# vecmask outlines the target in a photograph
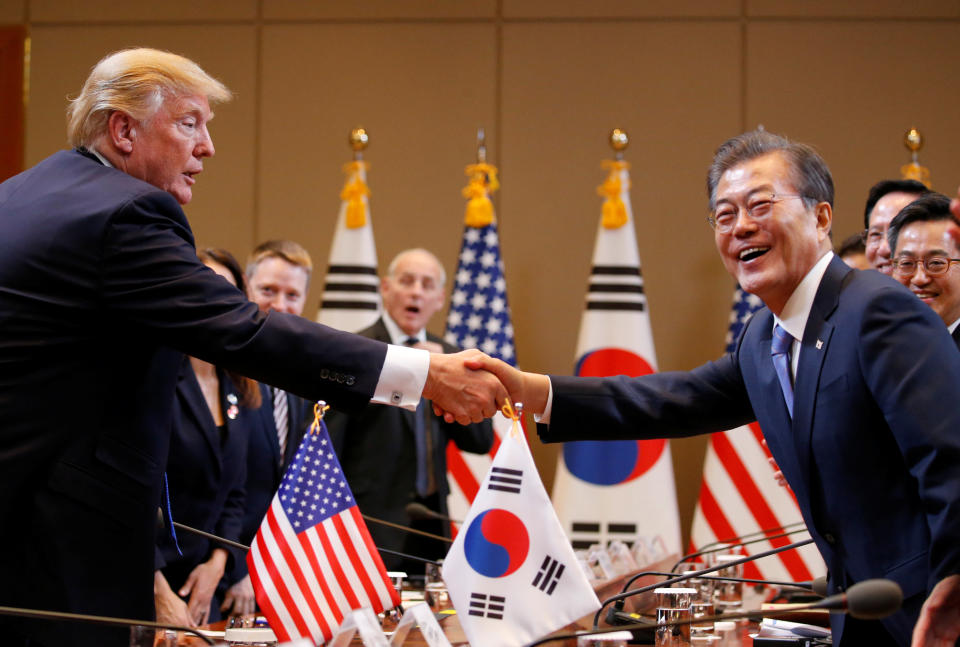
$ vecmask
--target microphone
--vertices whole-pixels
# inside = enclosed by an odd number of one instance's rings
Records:
[[[807,582],[792,582],[716,576],[705,575],[695,578],[702,580],[733,582],[779,586],[784,587],[791,587],[807,591],[814,591],[815,581]],[[639,615],[623,612],[622,600],[617,600],[616,604],[609,610],[605,619],[609,625],[630,624],[638,622]],[[662,572],[648,571],[639,575],[653,575],[669,577],[673,576],[673,572]],[[662,587],[662,583],[657,585]],[[599,625],[595,623],[595,628]]]
[[[196,534],[216,543],[240,549],[249,552],[250,546],[224,538],[177,522],[173,522],[174,526],[189,533]],[[440,562],[430,559],[375,546],[378,552],[384,553],[412,560],[439,566]],[[375,520],[382,523],[415,532],[415,530],[380,520]]]
[[[675,571],[678,566],[684,562],[700,556],[725,550],[738,546],[744,546],[785,537],[802,532],[807,532],[806,526],[774,535],[767,535],[757,538],[730,544],[722,545],[716,545],[722,542],[714,542],[705,546],[704,548],[697,552],[691,553],[680,558],[674,565],[671,570]],[[765,533],[766,531],[759,531]],[[709,548],[706,546],[713,546]]]
[[[412,501],[405,506],[405,513],[412,519],[417,520],[439,520],[458,525],[462,525],[462,521],[455,520],[429,508],[420,502]]]
[[[83,614],[23,608],[0,606],[0,615],[20,617],[35,619],[73,622],[118,627],[129,627],[140,626],[157,629],[166,629],[190,633],[198,637],[208,645],[216,645],[213,640],[196,629],[183,626],[165,624],[151,621]]]
[[[811,589],[813,593],[822,597],[826,597],[828,593],[827,586],[827,576],[821,576],[811,581]]]
[[[767,617],[779,617],[802,611],[813,609],[825,609],[832,612],[847,613],[858,619],[880,619],[897,611],[902,603],[902,591],[897,583],[887,579],[870,579],[854,584],[847,591],[816,602],[767,611],[749,611],[702,617],[660,624],[657,627],[675,627],[705,622],[755,617],[759,615]],[[559,640],[572,640],[584,635],[597,635],[622,631],[650,630],[650,623],[635,623],[635,624],[591,630],[587,632],[554,635],[527,644],[526,647],[533,647]]]
[[[673,577],[658,583],[619,593],[604,600],[594,617],[594,627],[598,627],[602,609],[612,602],[619,602],[616,611],[622,611],[622,600],[637,594],[691,579],[729,567],[756,560],[813,543],[813,539],[811,538],[770,550],[715,566]],[[627,585],[643,574],[641,573],[631,579]]]

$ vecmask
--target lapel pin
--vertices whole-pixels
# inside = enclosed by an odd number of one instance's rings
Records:
[[[816,343],[816,347],[818,350],[822,349],[823,343],[823,341],[818,339]]]
[[[227,415],[230,420],[233,420],[237,418],[239,413],[238,403],[238,399],[236,395],[231,393],[226,396],[227,401],[230,405],[227,411]]]

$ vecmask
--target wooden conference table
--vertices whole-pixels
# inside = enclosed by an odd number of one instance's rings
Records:
[[[456,614],[442,616],[439,621],[446,637],[454,647],[467,646],[468,642],[460,626]],[[628,598],[626,611],[649,614],[655,606],[653,591]],[[602,600],[620,592],[629,576],[624,576],[601,583],[596,589],[598,597]],[[758,626],[754,623],[737,623],[738,645],[750,646],[753,642],[749,635],[756,632]],[[558,634],[590,629],[593,621],[593,613],[556,632]],[[644,571],[668,571],[676,561],[676,556],[671,556],[663,560],[645,567]],[[427,646],[419,631],[415,627],[403,642],[404,646],[416,647]],[[181,636],[177,647],[201,647],[207,645],[197,637]],[[663,578],[653,575],[640,577],[630,588],[638,588],[658,582]],[[576,647],[576,640],[550,642],[553,647]],[[204,628],[223,631],[226,622],[222,621]],[[350,645],[363,645],[358,637]],[[601,622],[601,627],[606,627],[606,623]]]

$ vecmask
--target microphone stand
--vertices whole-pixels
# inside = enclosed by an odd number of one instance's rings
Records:
[[[183,626],[169,625],[151,621],[73,613],[0,606],[0,615],[13,616],[37,619],[66,621],[117,627],[122,626],[134,627],[139,626],[157,629],[168,629],[190,633],[198,637],[208,645],[216,645],[213,640],[196,629]]]
[[[634,595],[679,582],[699,577],[703,575],[748,562],[813,543],[814,539],[810,538],[781,547],[705,569],[688,573],[670,578],[661,582],[621,593],[607,598],[601,605],[594,618],[594,626],[598,626],[602,611],[610,603],[625,599]]]
[[[249,552],[250,546],[224,538],[174,521],[173,525],[177,528],[185,531],[205,538],[216,543],[240,549]],[[379,552],[439,566],[439,562],[425,558],[375,546]],[[430,533],[426,533],[402,526],[362,515],[366,519],[376,522],[398,527],[398,528],[421,534],[425,534],[438,539],[442,537]],[[442,538],[448,541],[453,541],[446,538]]]
[[[681,564],[693,558],[739,546],[744,546],[785,537],[802,532],[807,532],[807,528],[804,527],[769,536],[765,536],[747,541],[743,541],[727,546],[718,546],[710,548],[705,547],[699,551],[685,555],[676,562],[671,569],[673,572]],[[719,542],[715,542],[709,546],[714,546]]]

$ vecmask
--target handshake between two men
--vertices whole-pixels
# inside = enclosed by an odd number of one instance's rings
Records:
[[[522,372],[500,360],[490,357],[478,350],[472,349],[453,354],[431,353],[429,373],[423,391],[423,396],[431,400],[436,414],[443,417],[448,422],[467,424],[491,417],[507,402],[523,402],[525,410],[539,414],[544,412],[550,389],[549,379],[544,375]]]

